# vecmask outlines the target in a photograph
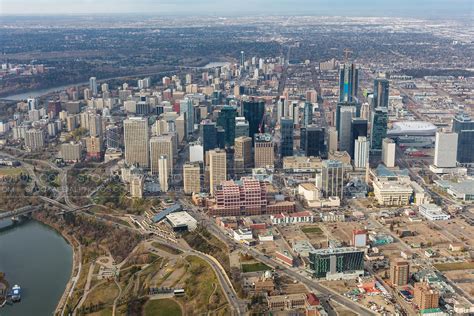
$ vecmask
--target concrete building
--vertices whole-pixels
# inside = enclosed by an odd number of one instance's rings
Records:
[[[338,133],[335,127],[330,127],[328,131],[328,152],[338,151]]]
[[[431,288],[429,284],[420,282],[415,284],[414,289],[414,301],[420,310],[430,309],[439,307],[439,292]]]
[[[124,120],[124,135],[125,155],[125,159],[126,163],[131,164],[137,164],[143,168],[149,168],[149,142],[148,121],[146,118],[134,117],[128,119]]]
[[[246,121],[245,117],[236,117],[235,120],[235,137],[237,138],[243,136],[249,136],[249,125],[248,121]]]
[[[354,168],[361,169],[366,168],[366,166],[369,160],[369,143],[367,139],[367,137],[361,136],[359,136],[354,142]]]
[[[269,166],[274,166],[274,145],[270,134],[255,134],[255,143],[254,156],[255,168],[263,168]]]
[[[394,141],[390,138],[384,138],[382,142],[382,160],[385,166],[389,168],[391,168],[395,167],[395,161],[396,145]]]
[[[30,151],[35,151],[39,150],[43,148],[45,144],[44,132],[42,130],[36,129],[30,129],[26,131],[25,136],[25,147]]]
[[[419,206],[419,213],[422,215],[427,219],[431,221],[440,220],[446,220],[450,219],[450,215],[447,214],[442,211],[442,208],[435,204],[423,204]]]
[[[159,180],[160,186],[160,190],[163,192],[167,192],[169,189],[169,176],[168,157],[165,155],[159,156],[158,163]]]
[[[131,178],[130,185],[130,193],[131,197],[136,198],[142,198],[143,196],[144,181],[144,177],[141,175],[136,175]]]
[[[347,272],[361,271],[362,275],[364,268],[364,251],[353,247],[345,247],[341,248],[333,248],[319,249],[309,254],[310,268],[313,272],[315,277],[321,278],[330,275],[341,275]]]
[[[392,261],[390,268],[390,280],[392,285],[395,286],[404,286],[408,284],[410,275],[410,269],[409,262],[404,260],[399,260]]]
[[[325,198],[329,197],[338,196],[342,201],[344,190],[344,166],[342,162],[335,160],[324,160],[322,163],[322,170],[321,174],[322,178],[322,184],[321,189]]]
[[[283,167],[284,171],[289,173],[308,172],[314,172],[322,168],[322,164],[323,160],[319,157],[313,157],[295,156],[283,157]]]
[[[189,161],[192,162],[203,162],[204,160],[204,150],[202,144],[199,141],[195,142],[189,143]]]
[[[60,153],[63,160],[67,162],[71,162],[80,161],[81,157],[81,153],[82,147],[81,143],[77,143],[72,142],[68,143],[61,144],[61,148]]]
[[[241,173],[245,172],[245,169],[252,167],[252,138],[244,136],[235,138],[234,151],[234,173]]]
[[[209,150],[208,154],[209,158],[209,165],[210,183],[209,181],[210,189],[210,195],[214,195],[216,187],[222,183],[223,181],[227,180],[227,168],[226,161],[227,159],[225,150],[215,149],[213,150]]]
[[[438,168],[452,168],[456,167],[458,137],[458,133],[453,133],[437,132],[436,134],[435,143],[434,166]]]
[[[90,136],[86,138],[86,148],[87,158],[93,159],[100,160],[103,150],[102,141],[101,137],[95,136]]]
[[[184,164],[183,169],[183,189],[185,194],[189,194],[202,192],[201,191],[201,172],[199,163],[187,163],[189,164]]]
[[[192,217],[188,212],[182,211],[180,212],[174,212],[167,215],[166,216],[167,221],[168,221],[173,229],[173,231],[192,231],[196,229],[197,227],[197,220]]]
[[[161,156],[167,156],[167,163],[168,167],[167,169],[168,175],[172,175],[173,171],[174,163],[173,164],[174,151],[175,147],[173,141],[173,135],[169,134],[158,136],[150,138],[150,160],[151,172],[154,176],[159,173],[159,160]]]

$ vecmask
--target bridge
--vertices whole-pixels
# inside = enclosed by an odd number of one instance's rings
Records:
[[[0,213],[0,220],[4,220],[4,219],[22,215],[31,213],[36,211],[40,209],[38,206],[32,206],[28,205],[11,211]]]

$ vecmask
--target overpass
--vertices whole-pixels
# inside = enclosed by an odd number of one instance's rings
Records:
[[[31,213],[36,211],[40,209],[38,206],[33,206],[29,205],[11,211],[0,213],[0,220],[3,220],[7,218],[23,215]]]

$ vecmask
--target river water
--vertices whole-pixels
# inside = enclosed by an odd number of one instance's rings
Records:
[[[4,272],[10,285],[18,284],[22,289],[22,302],[0,308],[0,316],[47,315],[52,315],[70,277],[72,270],[72,248],[61,235],[49,227],[37,221],[31,220],[16,226],[0,231],[0,271]],[[4,220],[0,225],[5,226]]]

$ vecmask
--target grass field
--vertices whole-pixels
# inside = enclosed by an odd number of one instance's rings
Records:
[[[144,311],[144,316],[178,316],[182,315],[181,308],[178,303],[171,299],[160,299],[156,300],[150,300],[145,304]]]
[[[307,233],[321,234],[323,233],[321,229],[317,226],[304,226],[306,227],[302,227],[301,230],[302,232]]]
[[[463,262],[459,263],[450,263],[434,264],[435,268],[436,268],[440,271],[446,271],[461,270],[474,269],[474,262]]]
[[[260,262],[258,262],[254,263],[242,264],[242,272],[246,273],[247,272],[254,272],[270,270],[272,269],[266,265],[265,264]]]
[[[26,174],[25,170],[23,168],[19,168],[1,167],[0,170],[0,177],[6,176],[11,177],[15,177],[19,176],[22,172]]]
[[[166,245],[155,242],[153,242],[152,245],[154,247],[161,250],[174,255],[178,255],[182,253],[183,252],[179,250],[168,246]]]

